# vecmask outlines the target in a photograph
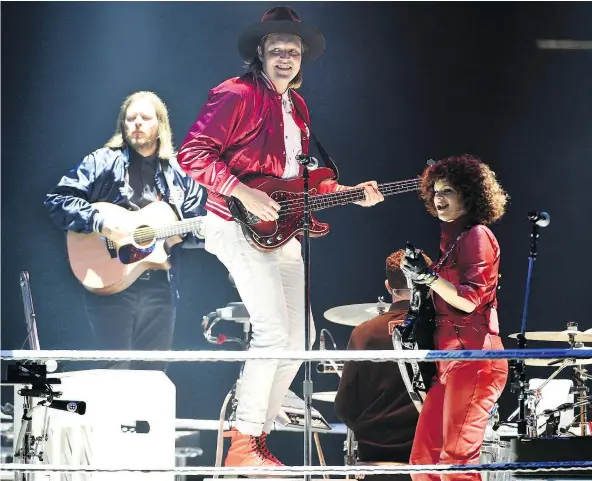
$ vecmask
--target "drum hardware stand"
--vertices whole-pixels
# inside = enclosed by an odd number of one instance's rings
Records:
[[[581,412],[585,410],[586,406],[592,402],[592,396],[582,396],[581,399],[573,403],[566,403],[562,404],[555,409],[551,410],[545,410],[540,414],[536,416],[537,419],[546,416],[550,416],[550,418],[556,418],[558,424],[559,420],[559,416],[556,417],[555,415],[573,408],[579,407]],[[580,413],[574,417],[571,423],[567,427],[557,429],[563,434],[567,433],[570,427],[577,423],[578,417],[580,417]],[[553,435],[557,435],[556,431]],[[582,436],[586,435],[584,433]],[[585,424],[584,427],[585,430]]]
[[[545,425],[545,430],[543,436],[546,437],[556,437],[559,433],[560,413],[556,412],[549,415]]]
[[[525,364],[523,360],[513,360],[511,363],[512,374],[511,391],[518,394],[518,406],[519,418],[517,424],[518,437],[536,437],[537,432],[536,425],[536,420],[533,424],[533,417],[526,415],[527,389],[526,387],[527,383],[525,371]],[[532,224],[532,230],[530,236],[530,249],[525,294],[521,324],[521,331],[518,337],[518,348],[522,349],[526,348],[526,340],[525,336],[532,274],[534,263],[537,257],[537,243],[539,235],[538,226],[545,227],[549,222],[549,218],[548,214],[542,215],[532,212],[527,215]]]
[[[343,362],[330,360],[326,361],[321,361],[317,364],[316,368],[316,372],[320,374],[330,373],[337,374],[341,379],[342,371],[344,366]],[[320,330],[319,339],[319,351],[326,351],[326,335],[328,335],[331,341],[334,350],[337,350],[337,345],[332,335],[328,329],[324,328]]]
[[[574,380],[573,392],[577,394],[576,397],[577,404],[573,404],[579,406],[579,415],[575,417],[571,424],[573,425],[579,417],[580,431],[580,436],[586,436],[587,423],[588,419],[587,412],[587,405],[590,404],[591,400],[588,396],[589,388],[584,384],[592,377],[587,374],[587,369],[583,366],[575,364],[574,369],[573,382]],[[568,332],[569,341],[571,349],[584,348],[584,343],[575,341],[575,335],[578,331],[578,323],[574,322],[568,322],[567,329],[569,331],[574,331],[574,334]]]
[[[587,381],[591,377],[587,374],[587,370],[582,366],[574,366],[574,392],[577,393],[576,398],[578,402],[573,406],[579,405],[579,415],[576,419],[579,417],[580,431],[580,436],[586,436],[587,420],[588,422],[587,411],[587,406],[592,402],[592,396],[588,396],[589,389],[585,384],[586,379]]]
[[[572,393],[577,393],[577,398],[575,403],[566,403],[553,410],[545,410],[543,414],[535,415],[536,408],[541,399],[542,391],[549,382],[558,376],[561,371],[572,365],[573,360],[569,359],[563,359],[558,367],[540,386],[535,389],[527,389],[525,392],[527,402],[526,417],[528,424],[534,431],[532,437],[537,437],[537,419],[544,416],[576,407],[580,407],[580,413],[574,419],[570,425],[573,425],[579,417],[579,421],[581,429],[581,435],[585,436],[587,417],[587,406],[592,401],[588,396],[589,388],[585,385],[585,381],[591,377],[583,366],[574,366],[574,385],[572,388]],[[515,418],[519,413],[517,408],[508,418],[508,422]],[[584,344],[570,342],[572,348],[581,348]],[[574,326],[577,328],[577,323],[569,323],[568,328]],[[566,432],[568,428],[563,428]],[[573,336],[569,335],[573,340]],[[552,421],[551,418],[548,423]]]
[[[570,366],[569,359],[564,359],[561,364],[538,388],[534,389],[526,389],[525,392],[527,401],[534,398],[534,405],[532,408],[531,416],[534,413],[534,409],[540,400],[541,394],[544,387],[552,380],[564,369]],[[508,422],[515,418],[515,416],[519,414],[519,409],[516,409],[508,418]]]
[[[356,466],[357,462],[357,452],[358,444],[352,431],[348,427],[347,432],[346,439],[344,442],[344,449],[345,453],[344,460],[344,466]],[[348,474],[345,479],[350,479]]]

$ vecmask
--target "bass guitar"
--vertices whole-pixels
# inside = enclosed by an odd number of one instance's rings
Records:
[[[262,251],[272,251],[287,243],[290,239],[303,231],[304,209],[303,177],[285,180],[269,176],[248,176],[240,180],[248,186],[265,192],[281,206],[278,219],[274,221],[263,221],[247,210],[239,200],[233,197],[227,197],[226,201],[229,209],[235,220],[240,223],[244,234],[250,244],[255,248]],[[318,188],[320,183],[333,177],[334,173],[330,168],[320,168],[310,171],[309,179],[310,237],[318,237],[326,235],[330,230],[330,226],[326,223],[319,223],[311,213],[316,211],[360,201],[365,198],[363,187],[323,194],[318,194]],[[378,189],[384,197],[419,190],[420,178],[379,184]]]

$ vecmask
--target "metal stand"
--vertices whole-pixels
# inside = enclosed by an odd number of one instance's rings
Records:
[[[32,407],[33,403],[33,397],[25,396],[23,403],[23,415],[21,419],[21,425],[14,450],[14,463],[31,464],[36,464],[36,461],[44,462],[44,453],[43,448],[48,439],[49,417],[48,419],[47,409],[45,413],[42,431],[40,436],[35,436],[32,431],[32,419],[33,412],[39,408],[47,408],[47,400],[40,401],[36,406]],[[33,473],[15,473],[14,477],[15,481],[25,481],[34,477]]]
[[[44,454],[42,450],[48,439],[49,418],[46,408],[53,407],[54,397],[59,397],[61,393],[53,391],[50,384],[60,380],[46,379],[46,366],[33,363],[25,365],[21,363],[7,366],[7,379],[2,383],[18,384],[22,381],[29,382],[22,389],[18,390],[18,394],[23,397],[23,411],[20,428],[14,448],[14,463],[33,464],[44,461]],[[40,437],[33,434],[33,412],[41,408],[46,409]],[[34,477],[33,473],[21,473],[15,472],[14,477],[15,481],[25,481]],[[33,402],[34,398],[44,398],[34,406]],[[57,410],[62,407],[56,406]]]
[[[310,216],[309,193],[309,173],[308,166],[311,160],[309,156],[299,155],[298,160],[303,167],[303,198],[304,202],[303,211],[303,241],[302,245],[304,266],[305,324],[305,350],[310,351],[312,346],[310,342],[311,324],[310,311],[311,307],[310,298]],[[305,361],[304,366],[303,397],[305,407],[304,426],[304,466],[311,466],[312,450],[312,401],[313,385],[311,373],[312,373],[312,361]],[[308,474],[304,476],[305,481],[310,481],[312,476]]]
[[[527,384],[525,372],[525,365],[523,360],[516,360],[512,362],[513,377],[512,388],[512,392],[518,392],[518,406],[519,418],[517,424],[517,432],[519,437],[536,437],[537,433],[536,429],[536,420],[531,416],[526,416]],[[518,348],[523,350],[526,346],[526,340],[525,336],[532,274],[533,268],[537,255],[537,241],[539,236],[538,227],[548,225],[548,213],[543,221],[537,213],[529,213],[528,218],[532,223],[532,227],[529,260],[525,294],[521,324],[521,331],[518,337]]]
[[[347,430],[346,439],[344,443],[344,452],[345,450],[344,462],[345,466],[356,466],[357,462],[357,442],[354,435],[353,431],[348,428]],[[349,476],[346,477],[349,479]]]
[[[574,384],[575,382],[574,390],[576,394],[576,402],[573,407],[579,406],[579,414],[577,418],[579,420],[580,428],[580,436],[587,436],[588,415],[587,406],[592,403],[592,396],[588,396],[589,389],[584,383],[591,377],[587,374],[587,370],[582,366],[574,366]]]

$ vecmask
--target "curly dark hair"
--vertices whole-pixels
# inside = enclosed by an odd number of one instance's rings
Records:
[[[404,249],[400,249],[397,251],[392,253],[386,260],[386,276],[391,289],[403,289],[407,288],[407,283],[406,278],[401,269],[400,265],[404,255]],[[428,265],[432,265],[432,261],[423,251],[422,254]]]
[[[488,225],[498,220],[503,216],[509,196],[497,181],[495,173],[477,157],[466,154],[461,156],[454,156],[441,160],[426,168],[421,177],[420,197],[424,200],[427,209],[433,216],[438,217],[434,204],[434,183],[439,180],[446,181],[461,194],[465,209],[472,220],[480,224]]]

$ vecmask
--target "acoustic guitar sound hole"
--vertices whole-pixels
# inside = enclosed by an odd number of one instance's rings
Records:
[[[136,228],[133,237],[135,243],[143,247],[151,245],[155,241],[156,233],[152,227],[145,225]]]

